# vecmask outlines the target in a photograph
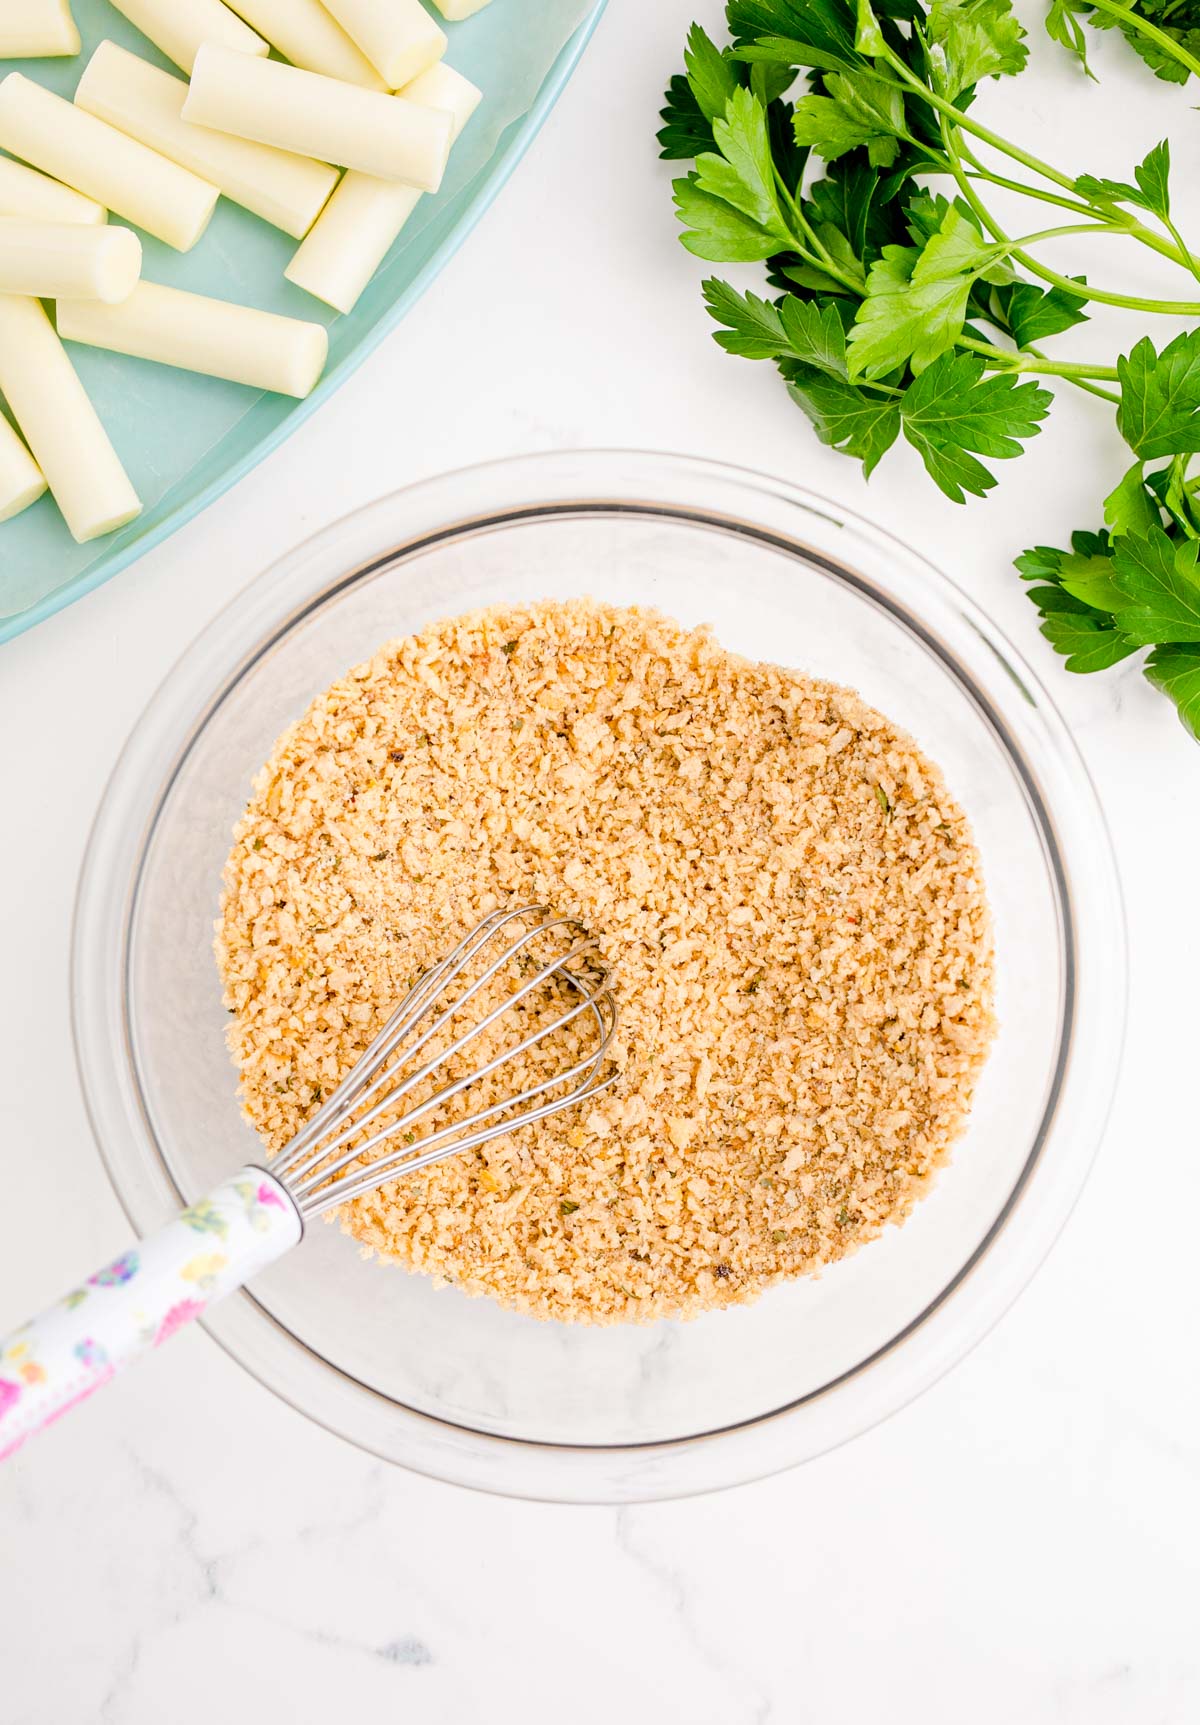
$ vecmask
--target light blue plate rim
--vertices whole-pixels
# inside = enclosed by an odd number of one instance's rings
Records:
[[[568,41],[546,77],[527,113],[500,143],[454,229],[388,311],[302,401],[244,457],[234,461],[200,493],[179,506],[135,542],[67,582],[21,612],[0,620],[0,644],[14,639],[111,579],[202,511],[288,438],[360,365],[425,292],[491,206],[542,127],[574,71],[606,8],[607,0],[597,0],[592,11]]]

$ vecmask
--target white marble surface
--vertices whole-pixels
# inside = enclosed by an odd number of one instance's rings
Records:
[[[1063,398],[1034,458],[1010,465],[991,502],[961,511],[937,498],[907,450],[890,456],[867,489],[851,464],[820,449],[766,372],[725,359],[709,340],[696,289],[701,270],[678,246],[652,135],[659,88],[676,63],[693,0],[616,1],[573,87],[513,184],[425,301],[360,374],[282,449],[198,520],[111,585],[0,652],[2,989],[0,993],[0,1330],[124,1243],[124,1227],[90,1140],[70,1055],[66,974],[72,893],[88,825],[107,771],[145,700],[198,629],[272,558],[336,515],[411,478],[498,454],[588,442],[685,449],[794,475],[917,541],[997,615],[1053,684],[1095,776],[1113,828],[1128,898],[1133,957],[1129,1047],[1111,1126],[1091,1183],[1052,1258],[1011,1314],[952,1376],[889,1424],[800,1472],[708,1499],[620,1511],[544,1507],[467,1495],[382,1466],[292,1414],[196,1332],[32,1446],[0,1475],[0,1720],[5,1725],[179,1725],[364,1717],[432,1725],[684,1720],[690,1725],[854,1725],[871,1718],[924,1725],[1184,1725],[1200,1716],[1200,1485],[1195,1218],[1200,1201],[1195,1107],[1197,751],[1135,671],[1072,682],[1045,649],[1009,564],[1015,550],[1093,521],[1120,454],[1100,406]],[[1123,174],[1171,121],[1182,179],[1197,169],[1193,95],[1152,84],[1103,41],[1100,90],[1084,88],[1038,44],[1043,70],[1006,95],[1006,123],[1064,161]]]

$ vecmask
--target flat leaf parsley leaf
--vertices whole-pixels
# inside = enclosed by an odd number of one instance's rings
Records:
[[[1105,500],[1103,507],[1106,525],[1113,534],[1145,532],[1153,526],[1161,526],[1161,517],[1153,495],[1148,489],[1144,477],[1144,464],[1139,460],[1126,473],[1118,484]]]
[[[749,292],[740,293],[725,283],[713,278],[702,285],[709,314],[724,327],[716,332],[713,338],[728,352],[755,359],[792,359],[843,378],[847,376],[846,341],[842,322],[833,303],[802,302],[789,295],[778,306]]]
[[[1073,533],[1070,552],[1039,545],[1017,559],[1017,568],[1031,585],[1029,595],[1043,617],[1042,632],[1064,658],[1069,671],[1092,672],[1106,669],[1147,646],[1153,647],[1142,668],[1149,682],[1175,703],[1181,720],[1192,736],[1200,740],[1200,545],[1173,515],[1164,528],[1162,514],[1173,483],[1185,502],[1192,487],[1186,476],[1187,456],[1175,456],[1169,467],[1147,474],[1141,461],[1133,464],[1107,498],[1104,511],[1113,533]]]
[[[1195,540],[1173,541],[1159,525],[1142,534],[1127,534],[1116,540],[1113,561],[1116,584],[1124,598],[1116,612],[1120,629],[1140,645],[1200,642],[1200,573],[1196,567],[1200,547]]]
[[[1200,648],[1167,645],[1156,647],[1147,660],[1145,674],[1148,680],[1175,703],[1182,721],[1193,737],[1200,742]]]
[[[673,187],[676,210],[684,231],[680,237],[684,248],[707,261],[761,261],[771,257],[786,243],[776,228],[765,227],[742,214],[722,199],[704,191],[699,184],[697,175],[692,174],[675,181]]]
[[[751,91],[739,85],[728,100],[725,116],[713,122],[713,137],[718,150],[700,155],[696,160],[699,189],[723,200],[765,230],[775,224],[784,238],[787,233],[781,219],[775,187],[770,141],[764,108]]]
[[[1020,349],[1028,349],[1054,335],[1088,321],[1080,299],[1057,287],[1044,290],[1029,282],[1015,282],[995,288],[995,299],[1015,345]]]
[[[1117,360],[1122,395],[1117,417],[1119,430],[1134,452],[1146,459],[1200,451],[1200,329],[1180,334],[1159,354],[1148,337],[1143,337],[1127,356]]]
[[[986,76],[1014,75],[1024,69],[1028,56],[1024,30],[1012,12],[1008,0],[934,0],[929,16],[928,34],[932,47],[932,60],[942,93],[953,100]]]
[[[922,248],[887,246],[867,277],[867,293],[850,336],[851,374],[875,379],[886,375],[908,361],[917,375],[955,344],[962,333],[973,281],[992,270],[1007,251],[1004,245],[988,244],[955,205],[946,207],[940,226]]]
[[[699,24],[692,24],[684,54],[685,74],[684,83],[690,88],[698,108],[710,124],[725,117],[728,103],[739,86],[737,68],[711,40]]]
[[[1152,149],[1142,163],[1134,169],[1135,184],[1098,177],[1087,174],[1079,176],[1075,182],[1075,190],[1087,198],[1131,204],[1167,220],[1170,215],[1169,175],[1170,165],[1169,143],[1164,140]]]
[[[809,418],[820,441],[860,460],[868,477],[884,453],[893,445],[900,429],[900,409],[895,397],[872,393],[813,367],[785,362],[781,367],[791,396]]]
[[[1042,616],[1042,633],[1065,659],[1068,672],[1091,673],[1110,668],[1137,651],[1137,645],[1117,628],[1115,618],[1087,604],[1061,584],[1064,573],[1068,579],[1087,564],[1111,563],[1111,551],[1107,534],[1075,533],[1070,552],[1044,546],[1036,547],[1015,560],[1018,571],[1032,584],[1029,594]]]
[[[774,62],[825,70],[852,69],[863,63],[855,44],[858,20],[848,7],[835,0],[730,0],[726,16],[740,57],[757,62]]]
[[[846,74],[830,73],[824,79],[825,95],[807,95],[796,103],[793,121],[795,139],[799,145],[811,148],[825,160],[834,161],[858,146],[866,146],[870,163],[877,167],[892,166],[898,155],[901,141],[907,137],[903,94],[891,83],[867,70]]]
[[[952,501],[963,502],[966,491],[981,496],[996,480],[974,455],[1008,459],[1021,453],[1021,440],[1035,435],[1052,402],[1048,391],[1008,374],[984,375],[983,362],[974,355],[962,354],[941,357],[908,386],[901,407],[905,437],[919,452],[931,477]]]

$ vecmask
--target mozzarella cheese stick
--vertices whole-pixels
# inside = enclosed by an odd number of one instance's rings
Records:
[[[75,91],[75,105],[211,182],[228,198],[298,239],[308,232],[338,180],[337,170],[327,164],[190,124],[181,117],[188,90],[185,82],[107,40],[97,47]]]
[[[0,57],[47,57],[70,56],[80,52],[80,37],[66,0],[3,0],[0,10]]]
[[[261,56],[269,54],[269,44],[219,0],[111,0],[114,7],[132,23],[163,53],[184,71],[190,74],[198,47],[204,42],[211,41],[241,52]]]
[[[0,388],[74,538],[81,543],[121,527],[141,511],[138,498],[63,347],[38,299],[12,295],[0,297]]]
[[[99,202],[182,252],[190,249],[206,229],[218,196],[216,187],[16,72],[0,81],[0,145]]]
[[[284,272],[289,280],[343,313],[350,311],[391,247],[422,195],[414,189],[352,171],[346,173],[334,194]],[[450,112],[452,119],[452,140],[457,139],[482,98],[478,87],[441,61],[404,88],[402,98]]]
[[[448,44],[445,34],[417,0],[323,0],[327,9],[382,75],[389,89],[398,90],[442,57]]]
[[[0,215],[29,220],[98,224],[105,223],[107,213],[103,206],[54,180],[6,157],[0,157]]]
[[[10,519],[32,503],[47,489],[45,479],[23,442],[12,429],[6,418],[0,415],[0,522]]]
[[[142,281],[121,305],[106,306],[94,301],[60,300],[57,306],[58,329],[62,338],[300,398],[309,394],[321,375],[327,354],[328,336],[323,326],[149,282]]]
[[[474,15],[490,2],[488,0],[434,0],[446,21],[460,21]]]
[[[128,297],[141,274],[142,246],[134,232],[125,227],[29,222],[0,217],[0,292],[43,298],[69,297],[101,300],[112,304]]]
[[[380,75],[318,0],[231,0],[232,8],[287,59],[299,67],[376,90],[388,88]]]
[[[183,116],[189,122],[416,186],[423,191],[438,189],[450,146],[450,115],[271,60],[261,60],[206,43],[198,52]]]

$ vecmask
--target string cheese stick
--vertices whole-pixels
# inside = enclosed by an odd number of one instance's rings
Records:
[[[20,296],[0,296],[0,388],[73,536],[80,544],[124,525],[140,512],[141,504],[62,345],[38,300]]]
[[[298,239],[309,230],[337,182],[337,170],[326,164],[190,124],[181,117],[188,90],[185,82],[107,40],[96,49],[76,89],[74,104],[211,182],[230,199]]]
[[[126,227],[28,222],[0,218],[0,292],[47,298],[67,297],[93,299],[114,303],[128,297],[141,274],[142,246],[136,235]]]
[[[190,74],[197,50],[202,42],[211,41],[241,52],[259,56],[268,55],[270,45],[219,0],[112,0],[115,9],[122,14],[181,69]]]
[[[198,52],[183,117],[190,122],[433,191],[440,183],[450,145],[450,115],[271,60],[261,60],[206,43]]]
[[[26,447],[4,417],[0,414],[0,522],[10,519],[32,503],[46,490],[46,481]]]
[[[0,157],[0,215],[29,220],[99,224],[105,223],[107,213],[103,206],[54,180],[6,157]]]
[[[397,91],[442,57],[448,44],[445,34],[417,0],[324,0],[327,9],[382,75],[389,88]]]
[[[387,89],[384,80],[318,0],[231,0],[232,8],[287,59],[297,66],[374,90]]]
[[[59,300],[57,310],[59,334],[66,339],[300,398],[308,395],[322,374],[329,342],[324,326],[143,281],[121,305],[107,306],[94,301]]]
[[[422,195],[417,190],[350,170],[284,271],[289,280],[344,313],[350,311],[391,247]],[[481,91],[462,75],[440,61],[403,90],[404,99],[450,112],[452,119],[452,140],[459,136],[481,99]]]
[[[0,57],[53,57],[74,55],[80,51],[80,37],[66,0],[4,0],[0,7]]]
[[[206,229],[218,196],[216,187],[16,72],[0,82],[0,145],[99,202],[182,252],[190,249]]]

